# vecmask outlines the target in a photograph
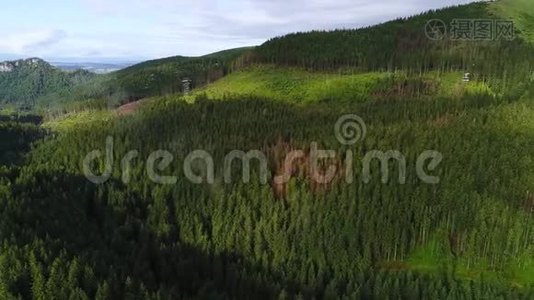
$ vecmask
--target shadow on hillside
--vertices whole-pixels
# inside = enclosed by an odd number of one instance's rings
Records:
[[[44,136],[44,131],[38,126],[42,122],[42,118],[37,116],[4,116],[0,115],[0,165],[15,165],[20,164],[24,155],[30,150],[33,143]]]
[[[0,123],[5,122],[26,123],[36,125],[40,125],[44,119],[40,116],[34,115],[0,115]]]
[[[12,195],[0,212],[2,236],[12,236],[8,247],[24,248],[34,244],[30,250],[41,258],[45,274],[51,270],[52,260],[59,257],[70,261],[74,259],[94,270],[97,281],[109,283],[109,299],[124,299],[133,287],[124,285],[128,278],[133,282],[135,293],[140,295],[145,291],[152,293],[160,292],[164,299],[192,298],[271,299],[277,297],[281,287],[290,287],[298,292],[305,289],[301,285],[273,271],[269,271],[249,262],[242,255],[230,252],[211,254],[182,242],[175,230],[164,238],[152,229],[147,220],[148,201],[137,194],[125,192],[125,187],[117,181],[108,182],[103,186],[96,186],[88,182],[85,177],[55,172],[35,172],[31,177],[21,180],[12,187]],[[22,277],[17,284],[19,288],[33,286],[30,277]],[[8,291],[31,299],[30,289]],[[85,291],[92,299],[94,291]],[[174,220],[173,227],[180,225]],[[83,285],[75,288],[85,289]]]

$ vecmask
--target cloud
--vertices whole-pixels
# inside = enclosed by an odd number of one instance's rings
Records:
[[[345,28],[356,28],[384,22],[394,18],[408,16],[430,9],[451,5],[472,2],[468,0],[408,0],[404,1],[394,0],[339,0],[335,1],[325,0],[234,0],[234,4],[226,8],[221,6],[216,10],[205,11],[200,17],[205,20],[203,30],[218,34],[222,34],[252,38],[267,38],[278,35],[299,31]],[[218,1],[212,0],[208,2],[216,3]]]
[[[83,6],[91,11],[91,12],[99,14],[116,15],[145,15],[150,12],[169,11],[169,10],[177,12],[182,8],[196,6],[203,6],[202,3],[214,1],[212,0],[206,1],[200,0],[201,1],[177,0],[115,0],[111,1],[107,0],[79,0]]]
[[[68,28],[68,35],[62,30],[35,30],[14,32],[3,30],[0,40],[0,53],[14,53],[28,56],[65,57],[98,58],[102,56],[119,57],[154,58],[177,55],[200,55],[229,48],[258,45],[271,38],[293,32],[342,28],[357,28],[419,13],[431,9],[472,2],[469,0],[307,0],[103,0],[55,0],[56,9],[51,9],[40,1],[34,11],[45,11],[47,16],[41,19],[40,15],[28,19],[24,26],[31,28]],[[12,24],[13,20],[24,19],[24,15],[13,15],[11,20],[0,20],[0,25]],[[27,10],[21,9],[19,14],[25,14]]]
[[[447,6],[472,2],[468,0],[341,0],[334,1],[328,0],[233,0],[224,2],[216,0],[199,1],[204,4],[188,7],[180,13],[175,13],[175,18],[169,18],[167,23],[157,31],[166,34],[168,38],[186,41],[190,44],[200,43],[201,40],[209,41],[207,49],[203,53],[215,50],[215,45],[230,45],[241,46],[254,45],[261,43],[270,38],[294,32],[316,30],[328,30],[342,28],[358,28],[383,22],[400,17],[404,17],[420,13],[427,10]],[[176,5],[167,8],[167,12],[177,12]]]
[[[23,31],[11,33],[0,39],[0,52],[18,54],[24,54],[35,51],[40,51],[49,47],[59,42],[67,36],[66,32],[59,30],[38,29],[38,30]]]

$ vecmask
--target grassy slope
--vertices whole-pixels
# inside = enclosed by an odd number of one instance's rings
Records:
[[[49,120],[43,124],[43,128],[49,129],[55,132],[65,133],[70,130],[74,130],[78,127],[82,126],[82,127],[92,123],[100,123],[105,122],[115,117],[116,113],[112,111],[104,110],[88,110],[77,113],[68,114],[61,117],[61,118]]]
[[[368,98],[379,80],[387,77],[388,73],[372,73],[349,75],[341,75],[322,73],[310,73],[297,68],[285,68],[266,65],[260,65],[236,72],[202,89],[196,91],[194,95],[204,93],[211,98],[222,98],[226,96],[249,95],[296,103],[306,103],[331,99],[353,101],[362,101]]]
[[[192,101],[196,96],[204,94],[211,98],[223,98],[229,96],[254,96],[292,103],[310,103],[331,100],[345,102],[363,102],[371,100],[379,100],[385,92],[393,90],[406,81],[412,83],[423,82],[427,84],[422,92],[432,97],[440,96],[445,97],[459,96],[465,93],[477,93],[484,91],[492,93],[490,88],[485,83],[473,81],[467,84],[462,81],[463,74],[459,72],[438,73],[432,72],[415,76],[410,76],[402,72],[393,73],[385,72],[357,73],[338,73],[310,72],[297,68],[279,67],[271,65],[257,65],[231,74],[224,78],[214,83],[196,91],[186,99]]]

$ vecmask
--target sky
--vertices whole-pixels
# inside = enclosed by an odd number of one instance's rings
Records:
[[[52,61],[104,62],[119,61],[137,61],[178,55],[197,56],[235,47],[259,45],[270,38],[293,32],[315,30],[343,28],[357,28],[419,13],[431,9],[472,2],[468,0],[191,0],[36,0],[11,1],[3,0],[0,22],[0,60],[37,57]]]

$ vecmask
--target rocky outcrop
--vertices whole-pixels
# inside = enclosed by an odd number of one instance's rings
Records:
[[[13,64],[9,62],[2,62],[4,63],[0,63],[0,72],[4,72],[3,73],[7,72],[11,72],[13,71],[15,67],[14,64]]]
[[[15,70],[17,68],[25,66],[37,66],[46,62],[41,59],[37,58],[29,58],[29,59],[13,61],[9,61],[1,62],[0,65],[0,72],[5,73],[11,72]]]

